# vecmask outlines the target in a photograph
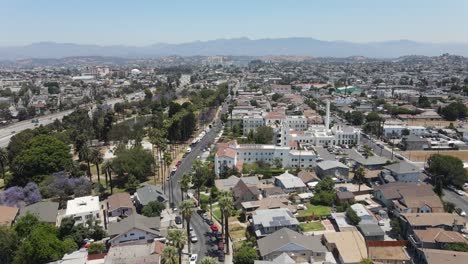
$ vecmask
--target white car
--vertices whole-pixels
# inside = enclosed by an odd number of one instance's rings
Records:
[[[175,165],[172,169],[172,171],[173,173],[177,171],[177,167]]]
[[[191,254],[189,260],[190,260],[190,264],[196,264],[197,258],[198,260],[198,255],[196,254]]]
[[[456,189],[458,190],[455,190],[456,193],[461,196],[465,196],[466,194],[464,191],[460,190]]]
[[[189,147],[187,147],[186,153],[190,153],[191,152],[191,148]]]
[[[194,235],[190,237],[190,239],[192,243],[196,243],[198,240],[197,236],[195,235]]]

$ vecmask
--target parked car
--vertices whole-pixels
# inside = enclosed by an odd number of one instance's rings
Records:
[[[218,232],[219,230],[218,226],[214,225],[216,224],[212,224],[211,223],[210,228],[213,232]]]
[[[191,264],[196,264],[198,257],[198,255],[196,254],[191,254],[189,259],[190,263]]]
[[[177,170],[177,166],[174,166],[172,169],[172,173],[175,173]]]
[[[182,162],[180,159],[176,164],[177,169],[181,164]]]
[[[175,223],[179,225],[182,224],[182,220],[180,216],[176,216],[175,219]]]
[[[457,189],[455,191],[458,195],[463,196],[465,196],[466,193],[464,191]]]
[[[455,212],[456,211],[460,216],[466,217],[466,212],[460,208],[456,208]]]
[[[211,226],[212,224],[213,226],[213,221],[210,219],[205,219],[206,223]]]
[[[219,251],[218,254],[218,261],[223,262],[225,261],[225,255],[223,251]]]

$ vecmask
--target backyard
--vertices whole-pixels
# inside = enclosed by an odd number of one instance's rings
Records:
[[[320,221],[310,221],[312,222],[300,223],[300,227],[303,232],[317,231],[321,231],[326,229],[325,228]]]
[[[308,203],[304,205],[308,208],[304,210],[298,210],[298,217],[302,217],[317,216],[317,217],[326,216],[330,215],[330,207],[318,205],[313,205],[309,203]]]

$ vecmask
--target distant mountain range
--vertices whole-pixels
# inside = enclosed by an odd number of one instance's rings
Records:
[[[12,60],[32,58],[58,58],[74,56],[107,56],[128,58],[153,57],[173,55],[188,56],[202,55],[203,56],[222,55],[245,56],[286,55],[304,55],[316,57],[336,57],[363,56],[373,58],[394,58],[407,55],[415,55],[436,56],[445,53],[468,56],[468,43],[446,43],[440,44],[402,40],[365,43],[356,43],[344,41],[324,41],[311,38],[292,38],[258,39],[239,38],[235,39],[223,39],[175,44],[160,43],[146,46],[132,46],[114,45],[108,46],[47,42],[34,43],[26,46],[20,46],[0,47],[0,60]]]

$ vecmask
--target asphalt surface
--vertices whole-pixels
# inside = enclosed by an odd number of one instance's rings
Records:
[[[461,196],[454,192],[448,189],[444,189],[443,196],[443,200],[450,202],[452,202],[458,208],[460,208],[467,213],[468,213],[468,198],[465,196]]]
[[[225,103],[218,117],[213,123],[215,124],[211,130],[201,139],[199,143],[192,147],[191,152],[183,158],[181,163],[177,170],[166,184],[172,185],[165,190],[172,191],[172,201],[177,206],[181,203],[182,197],[179,182],[182,175],[191,172],[193,162],[197,159],[197,156],[201,155],[203,148],[208,147],[213,143],[216,136],[221,130],[222,126],[219,117],[221,114],[227,112],[227,106]],[[213,252],[216,246],[210,239],[211,230],[198,213],[194,212],[191,218],[190,223],[198,238],[198,242],[191,244],[191,252],[198,254],[198,258],[199,260]]]
[[[46,125],[52,123],[57,119],[61,121],[63,117],[68,115],[72,113],[75,109],[70,109],[72,110],[68,110],[44,116],[38,117],[39,124],[32,123],[31,119],[22,121],[0,128],[0,147],[5,147],[9,144],[11,137],[20,132],[27,129],[34,129],[38,125]],[[122,102],[125,100],[122,98],[115,98],[106,100],[105,104],[113,105],[118,102]],[[126,98],[132,98],[136,95],[142,92],[139,92],[126,95]],[[93,109],[96,105],[90,105]]]

